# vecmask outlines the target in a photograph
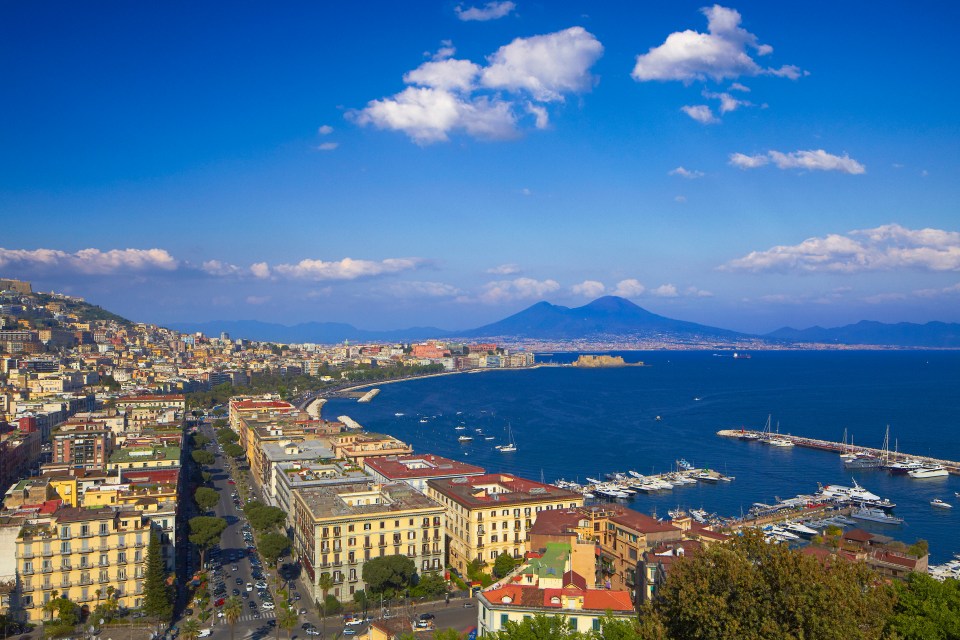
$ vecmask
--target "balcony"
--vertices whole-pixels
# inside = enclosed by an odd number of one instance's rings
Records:
[[[45,557],[52,557],[55,553],[51,550],[45,550],[43,551],[42,552],[42,556]]]
[[[101,531],[98,532],[98,535],[102,537],[108,536],[110,532],[101,530]]]
[[[93,583],[94,582],[92,578],[84,578],[80,579],[79,584],[83,586],[88,585],[92,585]]]
[[[41,570],[42,573],[51,573],[53,572],[53,568],[52,566],[50,567],[43,567]]]
[[[145,546],[145,543],[141,541],[142,542],[136,542],[134,547],[141,548]]]
[[[34,574],[34,570],[32,568],[28,569],[24,568],[21,573],[24,575],[32,575]]]
[[[102,584],[108,583],[111,581],[109,577],[110,576],[101,576],[98,581]]]
[[[82,538],[90,538],[94,536],[93,532],[88,531],[86,532],[81,532],[79,537]]]
[[[70,587],[74,584],[73,583],[72,581],[66,580],[67,581],[62,581],[58,586],[65,589]]]
[[[35,555],[32,551],[30,552],[24,552],[21,556],[21,558],[26,559],[31,559],[35,557]]]

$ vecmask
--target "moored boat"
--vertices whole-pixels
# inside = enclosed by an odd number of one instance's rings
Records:
[[[893,525],[899,525],[903,523],[903,519],[892,515],[881,509],[868,507],[863,507],[852,512],[851,517],[855,519]]]
[[[920,468],[909,471],[908,474],[911,478],[917,479],[921,479],[942,477],[946,477],[950,474],[942,465],[936,464],[932,464],[930,465],[925,465]]]
[[[953,508],[951,504],[945,502],[938,498],[936,498],[930,502],[931,506],[936,508],[949,509]]]

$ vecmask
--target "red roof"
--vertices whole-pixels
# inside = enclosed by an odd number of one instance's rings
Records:
[[[584,595],[584,608],[594,610],[631,611],[634,609],[629,593],[625,591],[599,590],[587,590]]]
[[[295,409],[296,407],[289,403],[280,401],[267,400],[247,400],[232,403],[233,406],[240,410],[267,409],[273,408],[276,409]]]

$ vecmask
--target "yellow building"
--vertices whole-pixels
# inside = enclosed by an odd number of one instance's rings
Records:
[[[115,473],[119,470],[129,470],[175,468],[180,466],[181,448],[174,446],[150,446],[146,447],[128,447],[112,452],[107,467],[108,473]]]
[[[333,577],[334,585],[331,593],[341,600],[350,600],[353,593],[366,587],[362,577],[364,563],[371,559],[391,555],[405,555],[414,562],[419,573],[443,570],[445,515],[443,507],[405,483],[383,485],[371,482],[330,485],[293,491],[294,531],[294,548],[305,570],[305,580],[311,587],[310,601],[322,600],[323,594],[318,583],[322,573]]]
[[[134,608],[142,605],[147,549],[151,531],[150,522],[139,512],[132,510],[118,510],[108,507],[89,509],[63,507],[56,511],[44,523],[23,525],[16,541],[16,567],[21,583],[19,605],[31,621],[39,621],[50,616],[43,611],[43,605],[57,594],[91,610],[95,608],[99,599],[105,599],[110,586],[120,606]]]
[[[367,458],[382,456],[402,456],[411,454],[413,450],[411,446],[391,436],[387,435],[365,432],[354,432],[336,436],[331,439],[331,444],[335,457],[355,463],[358,467],[362,467]]]
[[[507,474],[488,474],[478,476],[428,481],[426,494],[443,505],[447,513],[447,535],[449,539],[448,564],[462,573],[466,572],[468,563],[475,559],[490,564],[503,552],[515,558],[523,557],[527,550],[527,533],[541,511],[547,510],[575,508],[583,505],[583,495]]]

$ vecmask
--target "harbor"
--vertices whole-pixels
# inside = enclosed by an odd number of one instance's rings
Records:
[[[919,455],[914,455],[882,448],[875,448],[851,445],[846,443],[778,433],[772,435],[766,431],[742,429],[721,429],[716,434],[722,437],[735,438],[749,442],[769,443],[775,446],[794,446],[846,455],[851,454],[871,457],[879,461],[875,466],[909,469],[908,465],[912,463],[918,468],[928,468],[941,467],[951,475],[960,475],[960,462]],[[917,477],[932,477],[930,476],[913,476]]]

